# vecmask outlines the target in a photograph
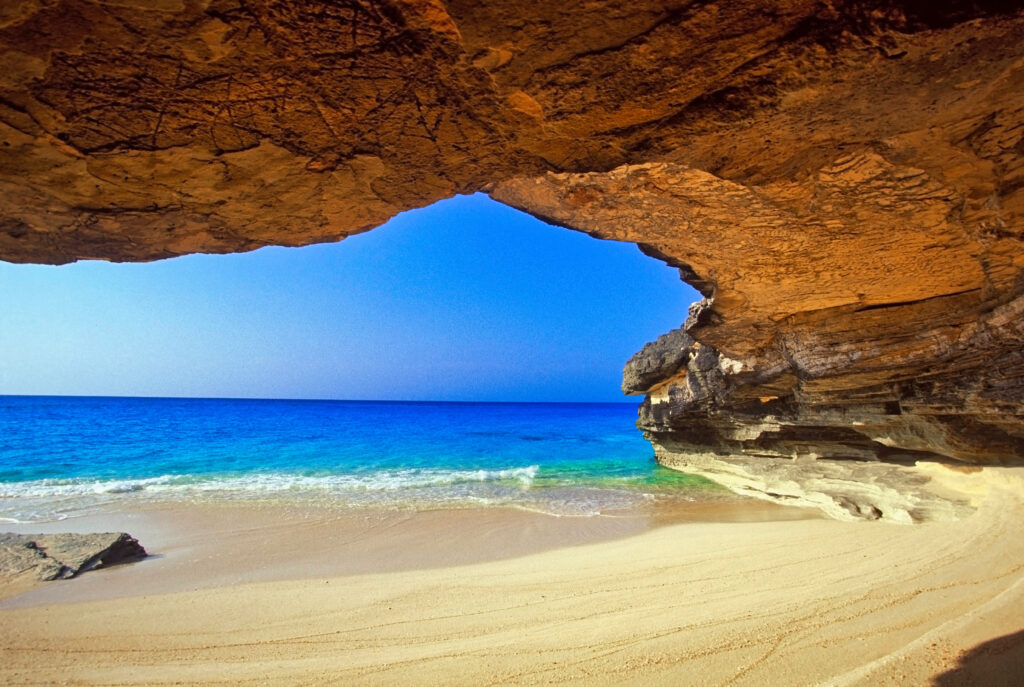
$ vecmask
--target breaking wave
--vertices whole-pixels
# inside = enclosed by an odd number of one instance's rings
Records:
[[[96,494],[126,494],[144,491],[154,493],[199,492],[250,492],[256,494],[303,490],[345,492],[400,491],[405,489],[491,482],[516,484],[521,490],[530,488],[539,472],[539,465],[495,470],[461,470],[411,469],[328,475],[311,475],[280,473],[250,473],[243,475],[169,475],[148,478],[103,480],[78,478],[64,479],[46,479],[22,482],[0,483],[0,498],[38,498],[50,496],[57,497]]]

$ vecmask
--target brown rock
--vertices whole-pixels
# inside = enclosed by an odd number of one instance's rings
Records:
[[[544,219],[604,238],[628,241],[677,267],[711,302],[688,324],[675,353],[649,351],[631,365],[630,391],[649,394],[639,422],[666,455],[912,462],[923,459],[989,464],[1024,463],[1021,246],[1024,176],[1024,15],[1000,2],[864,0],[783,2],[644,0],[580,3],[389,0],[116,3],[18,0],[0,14],[0,259],[56,263],[80,259],[147,260],[195,252],[226,252],[336,240],[378,225],[399,211],[477,189]]]

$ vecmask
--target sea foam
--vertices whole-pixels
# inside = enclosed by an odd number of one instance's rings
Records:
[[[36,521],[166,501],[304,501],[331,508],[360,507],[418,509],[502,506],[560,514],[589,515],[644,502],[646,492],[680,493],[679,473],[668,475],[655,465],[650,447],[634,429],[635,408],[620,404],[420,403],[183,399],[0,397],[0,518]]]
[[[496,470],[461,470],[413,469],[371,472],[363,474],[309,475],[282,473],[252,473],[241,475],[169,475],[131,480],[101,480],[77,478],[65,479],[47,479],[19,482],[0,483],[0,498],[37,498],[97,494],[126,494],[144,491],[155,492],[248,492],[259,493],[304,490],[326,490],[343,492],[396,491],[412,488],[486,482],[511,482],[523,489],[529,489],[541,468],[537,465]]]

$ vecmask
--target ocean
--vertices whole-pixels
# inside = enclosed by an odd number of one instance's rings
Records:
[[[721,491],[705,480],[665,469],[655,464],[652,449],[635,427],[636,405],[624,403],[462,403],[80,397],[0,396],[0,522],[39,522],[170,501],[289,501],[338,508],[430,509],[505,506],[565,516],[585,516],[633,509],[644,504],[712,498]]]

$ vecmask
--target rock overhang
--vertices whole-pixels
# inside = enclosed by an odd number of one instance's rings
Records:
[[[0,13],[0,259],[55,264],[80,259],[131,261],[337,240],[377,226],[398,212],[459,193],[486,190],[496,199],[558,224],[604,238],[631,242],[674,266],[711,301],[689,321],[672,363],[633,361],[645,380],[634,392],[650,392],[639,423],[655,442],[684,454],[757,456],[768,461],[807,457],[902,463],[920,458],[976,464],[1020,463],[1024,458],[1020,311],[1024,193],[1024,20],[1018,8],[995,2],[709,2],[604,0],[583,5],[425,0],[290,2],[275,0],[99,4],[82,0],[21,0]]]

